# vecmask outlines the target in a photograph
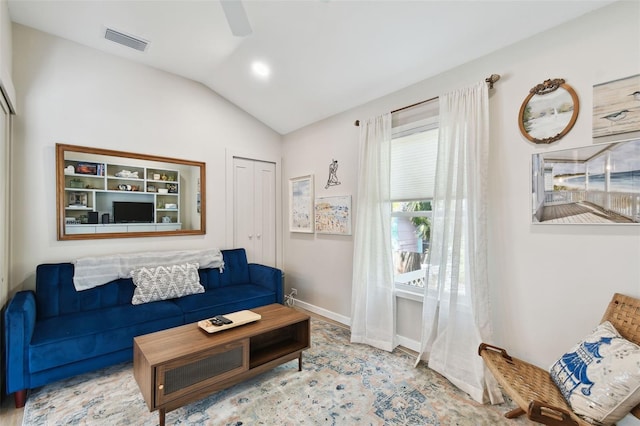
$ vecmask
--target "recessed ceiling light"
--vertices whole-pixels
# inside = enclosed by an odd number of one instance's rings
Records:
[[[270,68],[263,62],[258,61],[254,61],[252,64],[252,70],[254,74],[255,75],[261,78],[265,78],[269,77],[270,73]]]

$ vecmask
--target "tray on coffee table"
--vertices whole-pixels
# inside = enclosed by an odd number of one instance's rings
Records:
[[[231,328],[257,321],[261,319],[261,315],[249,310],[240,311],[224,315],[224,317],[233,322],[231,323],[218,326],[212,324],[209,318],[198,322],[199,327],[208,333],[214,333]]]

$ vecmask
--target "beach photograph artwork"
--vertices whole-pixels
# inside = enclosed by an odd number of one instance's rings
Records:
[[[320,197],[315,199],[315,229],[317,233],[347,235],[351,235],[351,196],[335,196],[331,197]]]
[[[640,224],[640,138],[612,143],[596,144],[579,148],[534,154],[532,160],[532,218],[534,223],[595,224]]]
[[[594,138],[637,131],[640,131],[640,74],[633,76],[605,83],[594,85],[593,92],[593,136]]]
[[[308,175],[301,177],[290,179],[290,195],[289,199],[290,203],[290,232],[296,232],[313,233],[313,175]]]

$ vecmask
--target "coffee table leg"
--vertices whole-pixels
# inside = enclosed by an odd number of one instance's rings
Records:
[[[302,351],[299,356],[299,371],[302,371]]]
[[[165,426],[165,417],[166,413],[165,409],[161,408],[160,410],[159,408],[159,426]]]

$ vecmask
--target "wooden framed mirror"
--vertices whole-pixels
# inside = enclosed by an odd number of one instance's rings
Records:
[[[519,126],[522,133],[528,140],[537,144],[549,144],[562,138],[568,133],[576,122],[579,111],[579,101],[576,93],[571,86],[565,83],[565,79],[548,79],[532,88],[523,102],[518,115]]]
[[[61,144],[56,144],[56,194],[58,240],[74,240],[186,235],[201,235],[206,233],[206,193],[205,189],[206,165],[202,162],[104,149]]]

